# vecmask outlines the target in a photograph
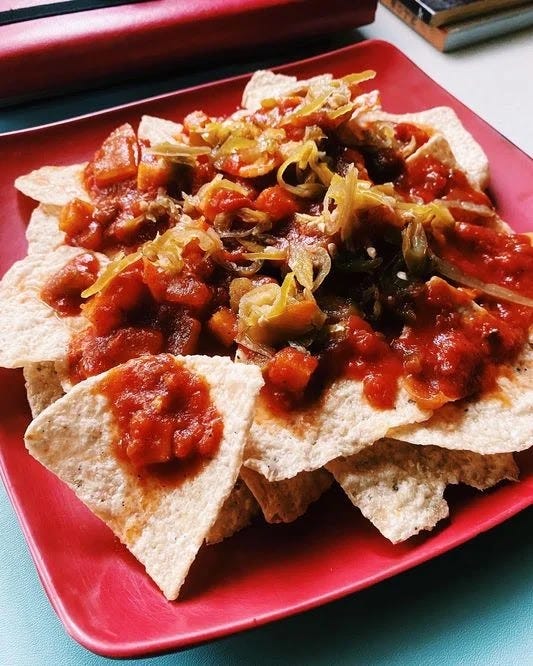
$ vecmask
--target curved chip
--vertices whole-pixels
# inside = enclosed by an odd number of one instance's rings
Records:
[[[450,512],[443,495],[447,485],[462,483],[484,490],[503,480],[517,480],[518,470],[511,454],[482,455],[468,451],[448,451],[435,446],[420,447],[397,440],[383,439],[353,457],[332,461],[327,466],[354,505],[374,524],[383,535],[393,543],[401,542],[425,530],[430,530]]]
[[[386,435],[393,425],[410,424],[428,419],[432,412],[419,408],[409,397],[404,389],[400,389],[395,409],[376,409],[365,399],[362,382],[348,379],[341,379],[334,382],[317,405],[307,409],[280,415],[273,413],[264,400],[260,397],[247,441],[244,465],[260,473],[269,481],[277,481],[290,478],[303,471],[311,471],[321,468],[328,462],[340,456],[352,455]]]
[[[307,510],[310,504],[318,500],[322,495],[332,484],[333,480],[330,474],[324,469],[320,469],[310,472],[301,472],[292,478],[270,483],[264,476],[244,466],[241,471],[241,476],[258,503],[267,523],[287,523],[292,522],[304,514]]]
[[[60,379],[54,362],[43,362],[29,364],[23,368],[27,397],[31,412],[34,418],[64,394]]]
[[[143,115],[140,122],[137,133],[139,141],[148,143],[151,146],[162,143],[175,141],[177,135],[181,134],[183,128],[182,124],[161,118],[148,115]]]
[[[65,233],[59,229],[59,223],[60,207],[51,205],[39,204],[32,213],[26,232],[26,238],[28,242],[28,254],[46,254],[55,250],[65,244]]]
[[[234,487],[221,508],[215,522],[211,528],[206,538],[206,543],[210,545],[218,543],[234,534],[249,525],[253,518],[260,513],[260,508],[256,500],[244,481],[239,478]]]
[[[43,204],[59,206],[64,206],[72,199],[76,198],[91,201],[83,183],[83,173],[86,163],[64,166],[45,166],[19,177],[15,181],[15,187],[25,195]]]

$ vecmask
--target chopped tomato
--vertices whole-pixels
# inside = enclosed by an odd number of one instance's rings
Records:
[[[233,343],[237,334],[237,318],[234,312],[229,307],[221,307],[212,315],[208,322],[208,327],[212,334],[226,347],[230,347]]]
[[[68,237],[73,237],[87,229],[93,219],[94,207],[91,203],[85,201],[78,198],[75,198],[70,201],[62,208],[59,220],[59,228],[66,233]]]
[[[103,239],[103,230],[96,218],[97,212],[92,204],[76,198],[65,205],[62,209],[59,221],[59,228],[66,233],[66,240],[68,244],[81,247],[90,250],[100,250]]]
[[[267,213],[272,221],[276,222],[284,218],[291,216],[299,210],[299,205],[296,197],[283,188],[277,185],[265,189],[259,194],[254,203],[254,209]]]
[[[468,201],[478,204],[491,206],[490,200],[484,193],[472,187],[464,173],[443,163],[429,154],[419,158],[408,164],[406,172],[398,179],[398,186],[412,197],[420,197],[426,204],[435,199],[444,198],[455,201]]]
[[[137,189],[142,192],[157,191],[158,188],[167,186],[172,172],[170,164],[162,159],[158,159],[153,156],[145,155],[139,164],[137,174]]]
[[[124,124],[112,132],[104,141],[101,147],[96,153],[92,162],[92,171],[96,186],[105,187],[137,176],[138,151],[137,137],[131,125]]]
[[[175,303],[196,310],[201,310],[208,304],[212,296],[212,289],[194,274],[184,271],[172,274],[150,262],[145,262],[144,273],[144,280],[150,290],[152,295],[157,301]]]
[[[276,390],[294,393],[300,393],[304,391],[308,384],[313,373],[317,367],[318,363],[317,359],[308,352],[290,347],[285,347],[276,353],[269,362],[266,369],[266,377],[270,385]]]
[[[410,123],[398,123],[395,127],[395,136],[397,140],[405,144],[409,144],[414,137],[415,142],[415,149],[426,143],[429,139],[428,133],[420,127]]]
[[[142,307],[149,293],[147,288],[142,281],[141,262],[137,262],[126,270],[117,275],[105,289],[97,294],[83,306],[83,314],[93,325],[98,335],[106,335],[126,321],[128,312]]]
[[[75,257],[54,275],[47,280],[40,294],[42,300],[53,308],[61,315],[68,316],[79,314],[82,301],[81,293],[95,282],[99,268],[99,261],[92,253],[86,252]]]
[[[167,340],[166,345],[166,351],[174,354],[189,355],[197,353],[199,341],[202,329],[202,325],[200,321],[182,308],[174,308],[169,312],[162,308],[159,314],[159,318],[160,322],[165,321],[164,328]]]
[[[373,330],[369,323],[355,315],[349,317],[348,322],[346,342],[350,351],[348,355],[347,373],[351,378],[362,380],[364,395],[373,406],[380,409],[392,408],[395,403],[398,387],[399,378],[402,372],[401,360],[389,345],[381,334]]]
[[[253,203],[249,197],[235,190],[220,188],[213,195],[207,204],[204,212],[208,220],[213,221],[218,213],[232,213],[244,207],[252,207]]]
[[[216,176],[216,172],[208,156],[204,155],[200,155],[197,159],[192,179],[191,193],[195,195],[202,185],[211,181]]]
[[[99,374],[128,360],[146,354],[156,354],[162,352],[164,342],[162,333],[155,330],[143,328],[124,327],[105,335],[99,335],[94,331],[82,331],[71,340],[68,353],[68,357],[71,381],[77,382],[94,375]]]
[[[206,381],[193,373],[171,356],[164,355],[153,358],[138,359],[112,371],[102,384],[103,393],[107,396],[120,429],[120,438],[117,451],[137,467],[169,462],[173,459],[184,460],[194,457],[212,458],[217,451],[223,434],[222,420],[210,397],[209,387]]]

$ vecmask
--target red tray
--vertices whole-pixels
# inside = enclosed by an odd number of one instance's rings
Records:
[[[178,602],[167,603],[136,561],[104,525],[89,512],[62,483],[28,455],[21,440],[29,418],[21,376],[18,371],[1,371],[0,432],[0,469],[47,594],[70,635],[90,650],[109,656],[124,657],[180,648],[252,627],[308,609],[367,587],[449,550],[533,504],[533,450],[521,455],[522,477],[519,483],[510,483],[485,493],[460,493],[453,503],[451,518],[430,535],[394,547],[360,516],[338,489],[331,491],[298,522],[287,526],[256,525],[217,546],[202,549],[191,570]],[[246,76],[148,100],[75,120],[0,136],[0,191],[4,223],[0,227],[0,273],[25,252],[24,228],[33,204],[12,189],[13,178],[45,163],[65,164],[88,159],[101,140],[117,124],[138,119],[143,112],[177,119],[196,107],[215,114],[236,108]],[[392,45],[375,40],[284,67],[283,71],[305,77],[327,71],[340,75],[371,68],[378,70],[376,85],[382,90],[384,106],[394,112],[411,111],[441,104],[452,106],[489,155],[493,173],[492,193],[502,214],[518,231],[527,229],[526,211],[533,206],[533,161],[431,80]]]

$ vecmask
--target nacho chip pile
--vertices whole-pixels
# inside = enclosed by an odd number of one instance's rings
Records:
[[[168,599],[176,598],[199,548],[227,538],[261,516],[269,523],[294,521],[334,483],[393,544],[430,529],[449,514],[444,494],[447,485],[463,483],[482,490],[519,476],[513,456],[533,443],[533,399],[531,329],[533,322],[533,250],[529,236],[513,234],[487,197],[488,165],[484,153],[450,109],[440,108],[402,116],[385,113],[376,90],[365,92],[376,73],[369,71],[336,79],[327,74],[306,80],[258,71],[245,88],[241,108],[227,117],[212,117],[196,109],[179,122],[144,115],[136,131],[129,123],[114,129],[86,164],[44,167],[17,179],[16,188],[38,202],[27,228],[28,256],[10,269],[0,284],[0,365],[23,368],[33,420],[26,434],[26,447],[104,521],[139,560]]]

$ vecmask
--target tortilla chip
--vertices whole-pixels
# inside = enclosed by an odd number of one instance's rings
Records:
[[[381,111],[377,112],[374,117],[395,122],[405,122],[427,127],[441,133],[446,139],[460,167],[467,175],[472,185],[480,189],[484,189],[488,186],[490,177],[488,159],[482,148],[463,125],[453,110],[448,107],[434,107],[421,112],[402,114],[392,114]]]
[[[465,483],[481,490],[488,488],[505,479],[517,480],[518,470],[511,454],[482,455],[466,451],[447,451],[435,446],[419,447],[393,439],[383,439],[356,455],[349,458],[336,460],[328,464],[327,468],[339,483],[351,501],[378,529],[392,543],[402,542],[424,530],[432,529],[439,521],[448,516],[449,508],[443,496],[447,484]]]
[[[53,309],[40,300],[40,293],[48,278],[83,251],[78,248],[63,246],[48,254],[34,254],[14,264],[4,276],[0,284],[0,305],[3,313],[0,319],[0,366],[9,368],[20,367],[36,362],[61,360],[65,355],[70,338],[73,333],[87,326],[87,321],[81,317],[59,317]]]
[[[448,141],[442,134],[434,134],[427,142],[422,145],[406,159],[406,163],[408,164],[426,156],[430,156],[436,159],[448,167],[455,168],[459,166]]]
[[[214,524],[211,528],[206,538],[206,543],[210,545],[218,543],[234,534],[250,524],[253,518],[261,512],[258,504],[254,497],[242,479],[238,479],[233,489],[223,505]]]
[[[517,452],[528,448],[533,445],[533,346],[529,344],[514,365],[514,371],[508,376],[503,375],[497,379],[498,390],[474,400],[468,400],[444,405],[427,421],[421,425],[397,427],[390,430],[388,436],[419,445],[429,445],[438,441],[440,447],[455,450],[467,450],[485,454]]]
[[[305,513],[309,505],[319,499],[322,494],[332,485],[333,480],[330,474],[325,470],[321,469],[310,472],[302,472],[292,478],[276,482],[270,482],[262,475],[252,470],[242,467],[241,476],[259,504],[267,523],[287,523],[292,522]]]
[[[65,233],[59,229],[59,218],[61,207],[39,204],[32,213],[26,232],[26,238],[28,242],[28,254],[46,254],[65,244]]]
[[[269,481],[277,481],[292,477],[311,466],[311,453],[318,436],[320,409],[316,409],[290,412],[282,416],[272,412],[267,402],[259,395],[253,420],[246,442],[244,466],[260,473]]]
[[[317,405],[311,408],[283,415],[273,414],[263,399],[259,399],[245,450],[245,466],[260,473],[269,481],[278,481],[292,477],[303,471],[311,471],[321,468],[328,462],[338,457],[352,455],[384,436],[394,424],[409,424],[429,419],[431,412],[420,409],[408,396],[405,390],[400,389],[395,408],[390,410],[375,409],[364,397],[362,382],[348,379],[341,379],[334,382]]]
[[[15,187],[25,195],[41,203],[58,206],[65,206],[72,198],[76,198],[91,201],[83,183],[83,173],[86,163],[66,166],[45,166],[19,177],[15,181]]]
[[[194,477],[188,477],[177,487],[162,483],[155,477],[149,477],[140,482],[134,469],[116,458],[112,449],[115,436],[114,423],[109,404],[98,388],[106,374],[93,377],[81,383],[39,415],[26,431],[26,444],[31,454],[68,484],[85,504],[104,521],[139,560],[168,599],[176,599],[191,564],[236,482],[241,463],[245,437],[252,415],[255,397],[262,383],[259,368],[234,364],[227,358],[190,356],[179,358],[188,369],[205,377],[210,386],[211,396],[224,421],[224,432],[218,453]]]
[[[181,134],[183,130],[183,125],[169,120],[147,115],[143,115],[138,128],[138,137],[139,141],[145,141],[151,146],[167,142],[176,142],[176,136]]]
[[[427,127],[442,134],[446,139],[461,169],[467,174],[470,181],[474,186],[483,189],[487,187],[489,182],[489,168],[488,159],[484,151],[474,138],[462,124],[454,111],[448,107],[434,107],[421,112],[402,114],[392,114],[380,110],[364,116],[367,120],[378,119],[389,120],[393,122],[405,122]],[[322,75],[306,80],[299,81],[294,77],[262,70],[254,74],[245,88],[242,100],[242,106],[251,111],[255,111],[261,107],[261,101],[266,98],[289,94],[300,90],[306,86],[317,88],[332,81],[331,75]]]
[[[306,80],[299,80],[295,77],[282,74],[276,74],[269,70],[260,70],[255,72],[247,84],[243,92],[242,101],[242,107],[250,111],[255,111],[261,108],[261,103],[264,99],[287,95],[291,93],[296,93],[308,87],[318,90],[325,85],[329,84],[333,78],[331,74],[324,74],[316,76]]]
[[[28,401],[33,418],[34,418],[54,402],[64,395],[62,385],[54,362],[44,362],[42,363],[33,363],[23,368],[23,371]]]

